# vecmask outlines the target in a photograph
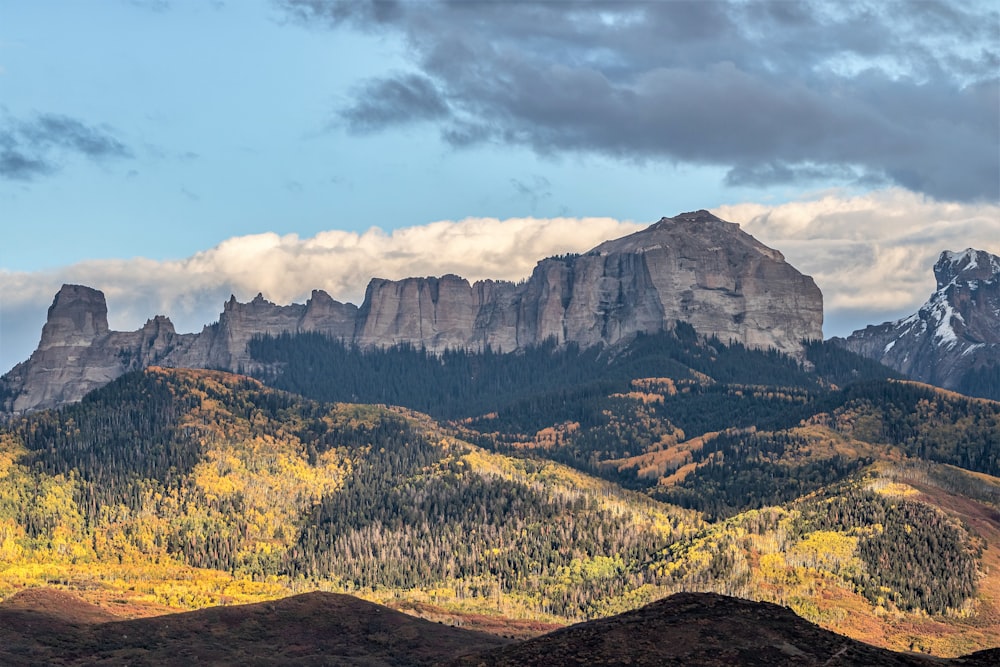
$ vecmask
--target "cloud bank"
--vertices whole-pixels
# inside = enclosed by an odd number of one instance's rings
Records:
[[[507,219],[471,218],[459,221],[441,221],[387,232],[374,228],[364,233],[326,231],[309,238],[269,233],[231,238],[215,247],[178,261],[128,260],[94,260],[51,271],[31,273],[0,272],[0,366],[4,371],[27,357],[37,343],[48,305],[62,283],[79,283],[103,290],[108,300],[110,325],[117,330],[134,330],[155,314],[169,315],[180,331],[196,331],[216,319],[230,293],[244,302],[260,292],[276,303],[304,302],[312,289],[323,289],[336,299],[360,304],[371,277],[398,278],[454,273],[471,280],[486,278],[517,280],[528,277],[537,260],[551,255],[588,250],[603,241],[637,231],[653,221],[633,222],[602,218]],[[783,253],[792,264],[815,279],[824,294],[827,336],[848,334],[851,330],[915,312],[935,287],[931,269],[940,251],[973,247],[1000,254],[1000,205],[943,203],[900,189],[888,189],[854,197],[831,192],[773,207],[751,203],[717,208],[713,211]]]
[[[360,2],[356,0],[276,0],[276,5],[293,21],[306,26],[392,35],[403,41],[412,70],[390,72],[359,82],[353,96],[333,116],[351,132],[365,134],[417,123],[436,124],[444,141],[457,147],[487,143],[527,146],[541,154],[596,153],[630,161],[666,161],[725,167],[727,185],[768,186],[787,184],[897,185],[944,200],[1000,200],[1000,14],[990,3],[924,0],[871,2],[679,0],[667,2]]]

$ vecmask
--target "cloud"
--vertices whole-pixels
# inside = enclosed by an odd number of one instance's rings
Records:
[[[4,138],[0,135],[0,177],[15,180],[30,180],[38,176],[45,175],[53,171],[53,166],[41,159],[27,155],[13,147],[4,145]]]
[[[891,188],[853,197],[831,192],[776,206],[748,203],[713,209],[718,216],[734,222],[763,242],[780,250],[789,262],[814,278],[824,295],[825,335],[847,335],[854,329],[914,313],[936,287],[932,268],[942,250],[962,250],[970,246],[1000,255],[1000,206],[993,204],[965,204],[940,202],[899,188]]]
[[[810,184],[821,178],[845,184],[893,183],[944,200],[1000,200],[1000,111],[998,11],[985,2],[729,2],[593,3],[587,2],[447,3],[347,2],[340,0],[279,0],[276,4],[297,23],[396,35],[404,41],[416,71],[385,74],[365,81],[339,115],[355,131],[373,132],[417,121],[438,123],[443,139],[456,147],[488,142],[527,146],[540,153],[590,152],[636,161],[682,162],[726,167],[728,185]]]
[[[412,74],[405,74],[390,78],[368,82],[363,88],[354,104],[340,112],[341,117],[352,131],[358,133],[372,132],[384,129],[389,126],[439,119],[449,114],[448,106],[431,80],[426,77]]]
[[[58,114],[37,114],[29,120],[19,120],[6,116],[0,119],[0,178],[12,180],[30,180],[56,172],[67,155],[78,155],[94,161],[128,158],[132,157],[132,151],[106,128],[87,125],[76,119]]]

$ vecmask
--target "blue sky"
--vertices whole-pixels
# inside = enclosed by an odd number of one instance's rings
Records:
[[[379,3],[296,0],[80,2],[0,0],[0,372],[27,357],[37,342],[47,305],[62,282],[86,283],[107,293],[112,327],[131,330],[156,313],[169,315],[181,330],[196,330],[215,318],[229,292],[245,300],[260,291],[276,302],[300,301],[315,287],[356,303],[369,277],[456,272],[469,277],[522,278],[544,254],[585,249],[605,238],[683,211],[708,208],[742,225],[817,280],[827,300],[827,335],[912,312],[934,287],[929,269],[939,251],[974,246],[1000,253],[1000,55],[1000,18],[987,2],[863,2]]]

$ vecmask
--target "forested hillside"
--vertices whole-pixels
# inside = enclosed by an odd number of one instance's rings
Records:
[[[254,374],[272,386],[318,400],[404,405],[442,419],[456,419],[498,412],[510,413],[520,419],[551,420],[546,410],[565,401],[623,390],[633,379],[655,377],[694,380],[708,376],[718,383],[787,386],[813,391],[863,380],[896,377],[889,368],[819,340],[806,345],[810,371],[786,355],[699,337],[691,326],[679,321],[673,330],[654,335],[639,335],[627,346],[603,350],[597,346],[583,350],[574,345],[557,347],[552,341],[514,353],[448,351],[438,356],[409,346],[386,348],[359,348],[313,333],[253,337],[248,347],[256,365],[264,368]]]
[[[252,356],[266,368],[259,377],[270,384],[320,400],[345,400],[406,406],[452,422],[469,441],[496,452],[554,460],[667,501],[706,512],[710,518],[789,501],[841,479],[890,451],[995,475],[1000,474],[1000,419],[1000,404],[975,400],[896,380],[889,369],[829,343],[808,343],[804,364],[779,354],[699,337],[690,326],[679,322],[673,331],[638,338],[626,347],[602,351],[548,346],[513,354],[451,352],[438,357],[410,348],[364,350],[315,335],[258,338],[251,342]]]
[[[221,571],[241,580],[303,582],[354,591],[433,591],[433,598],[471,600],[472,604],[580,618],[620,608],[622,598],[644,585],[639,566],[652,553],[701,527],[698,516],[585,477],[553,463],[533,462],[491,454],[443,435],[424,419],[376,407],[320,404],[271,390],[247,378],[210,372],[153,370],[125,376],[72,407],[34,414],[12,424],[3,437],[6,459],[2,507],[9,561],[82,566],[106,563],[184,565]],[[218,591],[197,591],[211,601]]]
[[[186,607],[251,600],[316,589],[352,592],[375,600],[436,605],[449,610],[566,621],[609,615],[682,590],[706,590],[785,603],[812,621],[899,649],[900,636],[939,653],[956,654],[1000,640],[1000,629],[974,620],[997,612],[995,519],[975,523],[997,511],[1000,481],[917,459],[921,457],[990,470],[989,443],[997,426],[997,405],[897,382],[876,381],[842,389],[782,358],[774,357],[774,378],[805,378],[801,386],[765,387],[734,363],[724,383],[696,369],[693,347],[673,375],[622,380],[580,375],[586,382],[559,391],[537,374],[539,403],[559,395],[578,420],[544,424],[533,411],[488,414],[443,425],[409,409],[318,402],[265,387],[256,380],[217,372],[155,369],[124,376],[73,406],[16,419],[0,430],[0,593],[39,583],[66,585],[104,601],[135,600]],[[719,346],[716,355],[768,362],[770,355]],[[704,432],[716,419],[733,420],[733,427]],[[963,499],[961,507],[947,505],[942,494]],[[681,363],[659,347],[665,365]],[[536,431],[517,431],[526,424],[542,424]]]

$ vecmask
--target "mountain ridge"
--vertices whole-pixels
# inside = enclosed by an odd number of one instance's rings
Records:
[[[156,316],[135,332],[113,332],[107,328],[107,306],[103,293],[84,286],[66,284],[54,298],[37,352],[0,378],[0,409],[16,413],[77,401],[87,392],[125,372],[152,365],[249,371],[257,368],[246,347],[253,336],[313,332],[365,348],[410,345],[438,354],[450,350],[511,352],[553,341],[558,345],[610,346],[631,340],[637,334],[671,330],[679,320],[690,323],[700,334],[802,357],[802,341],[822,339],[822,296],[812,279],[790,266],[779,253],[705,210],[663,219],[638,233],[599,245],[588,253],[540,260],[529,278],[521,283],[488,280],[472,283],[450,273],[439,278],[371,279],[360,307],[339,302],[317,289],[306,304],[274,305],[259,294],[247,304],[230,297],[219,319],[196,334],[178,334],[167,317]]]
[[[972,395],[1000,400],[1000,257],[985,251],[969,248],[961,252],[943,251],[934,266],[936,289],[916,313],[896,321],[870,326],[856,331],[846,338],[832,339],[850,351],[876,360],[916,380]]]
[[[265,665],[340,664],[378,666],[439,664],[463,653],[504,645],[511,641],[494,635],[432,622],[348,595],[322,592],[303,593],[278,600],[241,605],[208,607],[200,610],[134,619],[117,618],[58,589],[23,591],[0,605],[1,636],[6,640],[0,650],[4,665],[58,664],[71,665],[116,664],[183,665],[201,661],[216,665]],[[29,597],[31,604],[17,603],[19,597]]]

